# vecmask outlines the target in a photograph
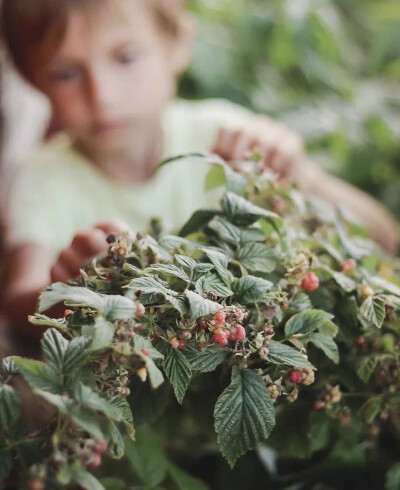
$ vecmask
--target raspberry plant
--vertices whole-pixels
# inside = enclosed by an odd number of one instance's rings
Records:
[[[160,435],[144,426],[136,428],[143,437],[135,441],[135,420],[150,422],[175,409],[167,390],[170,385],[177,402],[185,407],[185,396],[191,396],[191,382],[201,387],[201,379],[214,372],[215,386],[224,380],[214,408],[214,426],[219,449],[232,468],[246,452],[268,444],[286,455],[298,436],[303,437],[302,445],[308,456],[330,444],[330,432],[334,426],[352,427],[372,448],[384,423],[399,431],[399,324],[396,314],[400,308],[399,265],[374,247],[339,211],[328,210],[302,197],[294,188],[279,188],[271,175],[259,174],[256,157],[248,174],[234,174],[223,161],[217,161],[207,180],[207,186],[226,185],[220,209],[197,211],[176,237],[164,234],[109,237],[109,252],[86,266],[79,277],[68,284],[54,284],[41,294],[37,314],[30,318],[32,324],[47,327],[42,340],[43,361],[15,357],[4,359],[0,391],[0,479],[17,488],[128,488],[133,483],[150,486],[165,484],[167,488],[206,488],[204,484],[181,471],[162,450]],[[7,383],[14,376],[23,376],[36,395],[55,409],[48,426],[33,435],[25,433],[21,422],[19,394]],[[300,432],[283,435],[286,414],[295,414],[297,407],[308,414],[309,427],[327,427],[327,433],[314,442]],[[134,470],[125,483],[101,467],[104,456],[110,468],[111,461],[126,458]],[[66,307],[64,318],[55,319],[44,315],[50,308],[61,303]],[[209,156],[191,155],[196,164],[210,163]],[[396,479],[397,466],[389,476]],[[278,208],[284,215],[271,211]]]

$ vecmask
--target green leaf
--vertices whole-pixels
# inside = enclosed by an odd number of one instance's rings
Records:
[[[310,311],[301,312],[291,317],[288,321],[285,326],[285,334],[289,337],[293,335],[300,334],[307,334],[312,332],[320,328],[327,322],[333,319],[333,315],[329,314],[322,310],[308,310]]]
[[[206,247],[202,249],[203,251],[214,266],[219,276],[224,283],[225,283],[229,288],[234,278],[234,277],[228,269],[228,258],[222,253],[210,248]]]
[[[375,327],[380,328],[384,321],[386,316],[385,307],[385,302],[383,298],[379,297],[373,297],[371,296],[366,299],[360,308],[360,316]]]
[[[312,369],[313,367],[311,363],[298,351],[289,346],[276,341],[271,341],[269,348],[268,360],[273,363],[278,365],[282,364],[288,366],[299,368],[303,368]]]
[[[107,477],[109,478],[103,478],[101,479],[101,483],[105,488],[107,490],[126,490],[126,485],[123,480],[121,480],[117,478],[111,477]]]
[[[99,394],[94,391],[89,387],[80,382],[78,382],[74,387],[73,396],[76,401],[82,405],[94,411],[102,413],[112,420],[117,421],[123,421],[123,416],[121,410],[115,405],[110,402],[105,398]]]
[[[261,243],[252,243],[250,242],[241,248],[239,253],[238,258],[243,266],[247,269],[252,272],[258,272],[269,273],[273,271],[276,267],[277,261],[274,252],[269,248],[265,245]]]
[[[378,277],[371,277],[373,278],[369,278],[369,282],[374,286],[383,289],[384,291],[394,295],[400,297],[400,287],[393,283],[382,278]]]
[[[64,374],[69,374],[75,370],[81,367],[85,362],[89,355],[88,349],[92,343],[92,337],[77,337],[70,341],[64,356],[64,358],[62,370]]]
[[[153,272],[157,273],[161,275],[171,276],[177,278],[186,282],[190,282],[190,279],[186,272],[181,268],[175,265],[171,264],[153,264],[152,266],[146,269],[146,271]]]
[[[228,353],[226,349],[219,348],[215,346],[210,346],[203,350],[199,351],[194,348],[186,348],[183,352],[191,367],[192,371],[195,371],[205,373],[214,371],[216,368],[226,360]]]
[[[44,363],[40,361],[25,359],[18,357],[13,357],[15,364],[32,389],[47,391],[50,393],[57,394],[61,393],[62,387],[60,379],[56,372]]]
[[[94,327],[90,327],[87,331],[82,328],[82,333],[89,334],[89,330],[92,329],[92,335],[91,333],[93,339],[90,348],[91,352],[100,352],[109,348],[110,348],[113,340],[114,339],[115,329],[114,325],[102,317],[97,317],[95,323]]]
[[[43,313],[52,307],[60,303],[67,301],[76,305],[83,305],[92,307],[95,309],[100,310],[102,306],[103,302],[102,296],[86,288],[80,287],[70,286],[60,283],[55,283],[44,291],[41,294],[39,298],[38,311],[39,313]]]
[[[241,232],[240,228],[239,228],[223,218],[219,216],[217,216],[208,224],[208,228],[213,231],[224,241],[231,244],[236,245],[240,243],[241,237]]]
[[[209,222],[218,214],[218,211],[199,210],[195,212],[179,232],[178,235],[181,237],[185,237],[201,230],[206,227]]]
[[[191,368],[189,363],[181,351],[173,348],[168,344],[164,344],[165,356],[163,365],[166,375],[173,387],[175,395],[179,403],[181,404],[190,381],[191,377]]]
[[[163,444],[157,433],[146,426],[140,426],[137,431],[137,440],[134,442],[127,438],[124,439],[125,443],[126,457],[138,475],[145,484],[151,486],[157,485],[163,481],[166,475],[167,467],[167,460],[163,450]]]
[[[192,291],[186,290],[185,294],[189,301],[191,313],[191,320],[195,320],[199,318],[207,316],[215,313],[224,308],[220,304],[207,299],[196,293]]]
[[[175,257],[176,262],[179,264],[188,271],[191,272],[193,271],[197,264],[195,260],[191,257],[185,255],[181,255],[177,254]]]
[[[168,463],[168,471],[172,479],[177,486],[177,490],[209,490],[209,487],[202,481],[189,475],[179,468],[171,463]]]
[[[8,431],[14,423],[19,418],[21,407],[21,403],[20,398],[17,392],[11,386],[7,385],[0,385],[0,433],[3,432]]]
[[[335,364],[339,364],[339,352],[338,347],[335,341],[329,336],[317,332],[313,332],[309,338],[312,343],[318,348],[322,350],[328,358],[332,360]]]
[[[12,456],[10,451],[6,451],[4,452],[0,451],[0,484],[7,478],[11,470],[13,465]]]
[[[235,294],[235,298],[241,303],[246,304],[253,304],[261,300],[272,287],[273,283],[267,280],[251,275],[241,277],[240,279],[235,279],[232,285],[232,288]]]
[[[115,406],[121,411],[122,415],[122,421],[125,425],[125,429],[126,429],[129,436],[132,440],[135,440],[135,433],[133,417],[132,411],[128,402],[126,398],[122,398],[118,399],[114,399],[111,403]]]
[[[367,383],[375,369],[379,361],[377,357],[372,355],[368,355],[361,358],[357,361],[356,371],[361,380]]]
[[[385,490],[398,490],[400,487],[400,463],[398,463],[393,466],[389,470],[386,475]]]
[[[105,490],[104,486],[90,473],[88,471],[78,464],[71,467],[71,474],[73,481],[77,483],[81,486],[87,490]]]
[[[33,316],[29,316],[29,322],[34,325],[50,327],[55,328],[60,331],[63,332],[67,331],[66,323],[64,319],[53,319],[41,314],[37,313]]]
[[[229,192],[223,197],[222,206],[224,211],[231,222],[239,226],[248,226],[262,218],[266,219],[273,225],[275,229],[279,229],[282,225],[282,220],[280,216],[272,212],[257,206],[248,201],[239,195]]]
[[[7,375],[14,376],[19,375],[20,373],[16,365],[12,356],[11,356],[4,358],[1,365],[1,369],[3,373]]]
[[[108,451],[114,459],[122,459],[125,454],[125,446],[123,438],[121,433],[115,423],[111,421],[111,443],[108,448]]]
[[[62,373],[63,365],[64,361],[64,357],[68,347],[69,342],[55,329],[48,329],[44,334],[41,343],[44,356],[47,363],[51,367],[58,373]]]
[[[248,369],[241,369],[235,366],[233,367],[231,385],[222,393],[217,402],[214,413],[215,419],[215,429],[218,435],[218,442],[224,456],[232,467],[238,458],[268,438],[275,424],[275,409],[265,384],[257,374]]]
[[[202,276],[201,278],[197,280],[195,285],[196,291],[200,294],[211,292],[215,293],[218,296],[224,298],[231,296],[234,294],[232,290],[224,284],[217,274],[212,273],[208,274]]]
[[[331,276],[339,286],[346,292],[352,292],[356,290],[357,288],[357,283],[352,279],[348,276],[342,273],[333,271],[332,272]]]
[[[128,320],[134,317],[136,310],[136,306],[134,302],[130,299],[126,297],[118,295],[107,295],[102,298],[103,302],[99,310],[106,319],[110,321],[121,320]]]

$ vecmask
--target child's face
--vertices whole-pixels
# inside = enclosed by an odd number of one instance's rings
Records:
[[[130,144],[134,130],[159,119],[167,103],[174,96],[177,75],[183,67],[181,39],[173,39],[161,30],[149,9],[140,1],[132,0],[128,2],[118,0],[88,12],[73,11],[70,16],[65,37],[58,50],[44,63],[36,62],[32,71],[32,80],[49,98],[52,103],[55,117],[60,126],[89,149],[97,151],[118,150]]]

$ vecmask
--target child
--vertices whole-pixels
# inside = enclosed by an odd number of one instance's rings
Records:
[[[52,281],[66,281],[76,275],[85,261],[106,249],[106,235],[126,229],[144,230],[151,216],[160,216],[170,230],[182,224],[194,210],[215,205],[218,195],[204,193],[202,183],[208,169],[200,165],[175,164],[155,173],[156,165],[165,157],[187,152],[211,150],[230,161],[240,160],[248,150],[257,148],[263,152],[265,165],[275,170],[282,180],[296,180],[304,191],[349,208],[359,220],[368,226],[376,239],[392,252],[397,246],[395,227],[387,212],[370,198],[341,182],[328,176],[305,160],[301,139],[271,120],[224,101],[185,102],[173,100],[177,79],[188,63],[195,30],[195,22],[179,0],[3,0],[2,9],[5,39],[14,62],[20,72],[50,99],[55,120],[65,134],[47,145],[33,158],[16,187],[10,213],[8,276],[5,297],[5,310],[15,325],[24,325],[28,314],[34,311],[39,291]]]

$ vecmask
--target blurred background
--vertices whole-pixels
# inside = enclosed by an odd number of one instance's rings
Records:
[[[180,95],[191,98],[224,97],[277,118],[302,134],[313,159],[329,170],[372,194],[389,207],[400,221],[400,1],[393,0],[192,0],[191,5],[200,22],[200,33],[193,62],[180,87]]]

